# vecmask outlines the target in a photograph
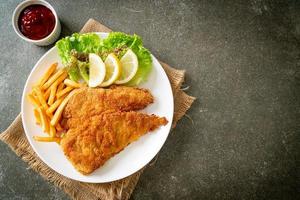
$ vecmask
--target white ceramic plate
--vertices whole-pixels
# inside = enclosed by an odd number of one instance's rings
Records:
[[[41,57],[32,70],[28,78],[23,92],[21,109],[22,111],[22,120],[26,135],[30,143],[34,150],[41,159],[44,162],[51,168],[62,175],[72,179],[84,182],[99,183],[114,181],[128,176],[136,172],[150,162],[159,151],[163,145],[169,133],[173,116],[173,96],[170,84],[166,74],[162,67],[156,58],[152,54],[153,62],[153,69],[149,77],[147,82],[139,86],[150,90],[155,99],[154,103],[150,105],[145,109],[141,111],[146,113],[153,114],[160,116],[165,116],[169,122],[166,126],[163,126],[156,130],[142,137],[137,141],[131,144],[118,154],[105,163],[106,164],[89,175],[83,175],[78,172],[67,159],[64,154],[59,145],[55,143],[36,142],[33,138],[34,135],[42,136],[44,134],[41,128],[35,124],[35,120],[33,112],[33,107],[25,96],[30,92],[33,85],[45,72],[50,65],[55,62],[59,62],[59,66],[62,66],[60,60],[56,47],[52,47],[45,55]],[[105,33],[97,33],[100,37],[105,38],[109,34]]]

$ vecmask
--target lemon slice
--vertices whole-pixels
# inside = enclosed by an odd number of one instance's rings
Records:
[[[103,81],[105,77],[106,71],[105,65],[102,60],[99,56],[93,53],[90,53],[89,56],[89,62],[90,66],[89,71],[89,84],[88,82],[89,87],[96,87],[100,85]]]
[[[114,82],[117,84],[123,84],[128,82],[134,77],[137,72],[138,68],[138,59],[134,52],[133,52],[130,48],[120,60],[122,71],[121,69],[121,73],[117,81]]]
[[[121,70],[121,64],[119,60],[115,54],[112,53],[108,55],[104,63],[105,63],[106,70],[106,74],[104,80],[101,84],[100,86],[102,87],[106,87],[114,83],[119,77]]]

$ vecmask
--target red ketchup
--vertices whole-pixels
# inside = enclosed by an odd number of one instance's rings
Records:
[[[18,21],[18,25],[20,30],[23,35],[30,39],[34,40],[38,40],[42,39],[46,37],[53,31],[55,24],[55,17],[51,10],[45,6],[41,5],[33,5],[26,7],[20,14]]]

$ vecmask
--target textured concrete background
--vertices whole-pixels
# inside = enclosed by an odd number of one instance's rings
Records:
[[[97,19],[115,30],[138,34],[142,36],[147,47],[160,59],[174,66],[187,71],[186,86],[191,86],[188,93],[197,97],[197,101],[171,134],[161,151],[155,165],[148,168],[142,176],[131,199],[283,199],[299,199],[300,175],[299,169],[300,113],[300,74],[299,70],[300,36],[300,1],[267,1],[263,0],[239,1],[181,1],[177,0],[161,1],[49,1],[56,9],[63,25],[63,36],[78,31],[90,17]],[[31,45],[18,38],[11,27],[11,15],[18,2],[1,0],[0,7],[0,112],[1,132],[7,127],[20,111],[20,100],[24,84],[31,69],[37,61],[50,47],[44,48]],[[67,199],[66,195],[33,172],[4,144],[0,142],[0,199]]]

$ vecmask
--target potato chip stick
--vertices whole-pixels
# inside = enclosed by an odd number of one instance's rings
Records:
[[[58,63],[53,63],[50,67],[42,77],[39,82],[38,85],[42,86],[49,78],[55,71],[58,65]]]

